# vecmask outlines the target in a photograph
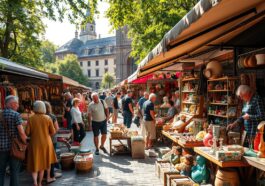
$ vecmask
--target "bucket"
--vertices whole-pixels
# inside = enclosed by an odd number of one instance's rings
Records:
[[[74,158],[75,154],[73,153],[63,153],[60,155],[61,161],[61,165],[63,170],[68,170],[73,168],[74,166]]]
[[[215,183],[214,185],[217,186],[240,186],[240,182],[239,177],[237,171],[233,169],[228,168],[226,169],[218,169],[216,176]]]

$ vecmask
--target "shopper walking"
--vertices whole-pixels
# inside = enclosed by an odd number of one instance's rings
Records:
[[[51,165],[57,162],[57,160],[52,141],[51,137],[56,133],[53,123],[49,116],[46,115],[46,108],[44,102],[40,101],[36,101],[33,106],[33,110],[35,114],[29,118],[28,124],[26,128],[26,133],[30,138],[30,142],[28,147],[27,166],[27,170],[32,173],[33,181],[35,186],[41,186],[45,169],[49,174]]]
[[[73,100],[72,96],[70,92],[66,92],[64,95],[65,99],[64,108],[64,117],[67,121],[67,128],[70,129],[72,128],[71,123],[72,120],[70,111],[72,107],[72,98]]]
[[[106,140],[107,130],[107,121],[109,117],[109,112],[106,104],[104,100],[100,100],[98,95],[97,93],[93,93],[92,95],[92,99],[93,101],[89,104],[88,113],[88,120],[89,124],[92,120],[92,127],[94,138],[94,142],[96,149],[95,154],[98,155],[99,155],[99,148],[105,153],[107,153],[107,151],[104,146]],[[101,144],[99,147],[99,136],[101,132]]]
[[[144,92],[143,96],[144,94],[144,96],[140,98],[137,105],[138,105],[138,116],[140,117],[140,121],[141,133],[144,138],[146,137],[146,135],[145,128],[143,124],[143,114],[144,116],[143,110],[143,106],[144,102],[148,100],[149,99],[149,95],[148,92]]]
[[[9,165],[11,173],[10,182],[10,186],[18,186],[19,184],[19,174],[21,163],[21,161],[14,158],[10,156],[11,141],[12,141],[9,136],[9,132],[14,138],[20,137],[21,140],[26,143],[27,136],[26,135],[23,129],[22,125],[23,121],[20,115],[17,111],[17,110],[19,106],[17,97],[10,95],[12,96],[7,96],[5,99],[5,108],[0,114],[0,186],[4,186],[4,184],[6,169],[7,165]],[[7,130],[5,126],[9,128]]]
[[[82,114],[80,110],[79,109],[80,99],[76,98],[74,98],[73,101],[73,108],[72,106],[70,113],[71,111],[71,115],[72,121],[71,121],[73,132],[73,137],[74,141],[79,143],[84,139],[85,135],[84,124],[82,118]]]
[[[48,115],[51,119],[53,123],[54,129],[55,127],[55,132],[57,133],[59,131],[59,127],[58,122],[56,117],[53,113],[52,111],[52,107],[49,102],[45,101],[44,104],[45,102],[46,111],[46,115]],[[62,176],[62,174],[60,173],[55,174],[55,171],[54,171],[56,164],[51,164],[51,167],[50,172],[47,172],[47,183],[48,183],[52,182],[56,180],[56,176],[57,178]],[[55,153],[56,151],[57,141],[56,134],[52,136],[52,140]]]
[[[143,122],[146,132],[146,149],[149,149],[153,147],[153,142],[156,138],[155,120],[155,117],[154,104],[156,100],[156,95],[153,93],[151,93],[149,97],[149,100],[145,101],[143,105],[143,111],[144,113]]]
[[[119,110],[120,109],[119,102],[121,95],[121,93],[119,92],[117,92],[115,97],[113,101],[113,119],[112,123],[117,123],[118,116]]]
[[[130,89],[129,91],[128,89],[127,94],[123,99],[122,104],[123,109],[124,125],[128,128],[130,128],[132,123],[132,119],[134,116],[133,104],[132,99],[132,93]]]
[[[113,97],[110,91],[109,93],[108,91],[107,96],[105,99],[105,101],[107,105],[109,112],[109,116],[110,114],[109,118],[112,118],[113,116]]]

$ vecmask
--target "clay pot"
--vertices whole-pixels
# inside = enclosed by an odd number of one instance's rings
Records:
[[[228,168],[224,169],[218,169],[216,176],[215,183],[214,185],[217,186],[222,186],[226,185],[233,186],[240,186],[240,182],[238,174],[236,170]]]
[[[223,69],[221,63],[217,61],[212,61],[208,63],[205,70],[204,69],[204,74],[206,78],[211,79],[215,79],[221,76],[223,71]]]
[[[250,57],[251,56],[248,56],[244,58],[243,64],[243,68],[249,67],[248,66],[248,61]]]
[[[265,65],[265,54],[256,54],[256,56],[255,56],[257,61],[257,65]]]
[[[255,55],[250,55],[252,56],[249,56],[247,63],[248,67],[256,67],[257,63],[257,61]]]

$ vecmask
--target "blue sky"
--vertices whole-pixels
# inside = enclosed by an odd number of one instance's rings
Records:
[[[43,20],[46,27],[45,39],[49,40],[55,44],[60,46],[62,45],[71,39],[75,36],[75,25],[69,24],[71,23],[67,20],[62,21],[64,22],[56,22],[45,19],[46,20]],[[99,15],[95,15],[96,27],[96,31],[98,36],[100,34],[101,38],[102,37],[114,36],[114,32],[110,33],[111,27],[108,20],[105,16],[104,14],[107,9],[108,9],[109,5],[108,3],[104,2],[99,2],[98,7]]]

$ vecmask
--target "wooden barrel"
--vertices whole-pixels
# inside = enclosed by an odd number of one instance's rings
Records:
[[[240,186],[240,182],[238,174],[236,170],[234,169],[226,168],[228,169],[218,169],[216,176],[215,183],[214,185],[217,186]]]

